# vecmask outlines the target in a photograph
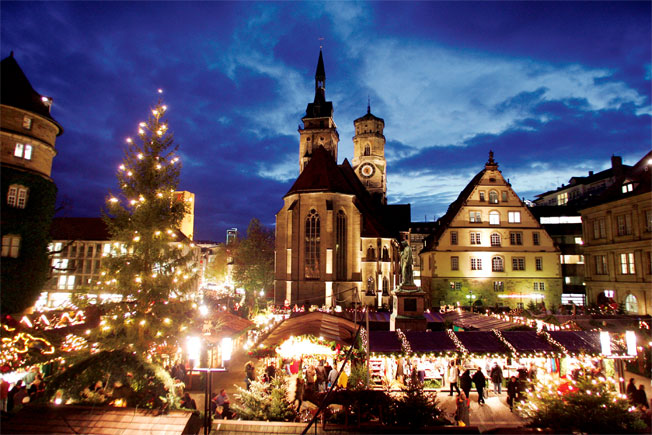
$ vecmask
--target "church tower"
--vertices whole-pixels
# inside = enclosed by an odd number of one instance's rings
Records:
[[[325,81],[326,77],[322,52],[320,49],[318,63],[315,76],[315,94],[314,101],[308,104],[306,111],[306,115],[302,118],[303,124],[303,128],[299,125],[300,141],[300,151],[299,156],[300,168],[301,173],[311,158],[313,153],[319,146],[323,146],[329,153],[337,164],[337,156],[339,137],[335,123],[333,119],[333,107],[332,102],[326,101],[325,94]]]
[[[384,120],[373,115],[370,111],[370,105],[367,106],[367,114],[359,118],[354,121],[355,135],[353,138],[354,146],[353,168],[356,174],[371,195],[382,203],[386,205],[386,161],[384,153],[385,142],[385,138],[383,134],[384,124]]]

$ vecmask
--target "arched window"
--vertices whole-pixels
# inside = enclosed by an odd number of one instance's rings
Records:
[[[367,261],[373,261],[376,259],[375,250],[371,245],[368,247],[367,254]]]
[[[367,280],[367,285],[366,294],[369,295],[374,295],[375,291],[375,285],[374,287],[375,281],[374,279],[371,275]]]
[[[25,208],[28,194],[28,189],[24,186],[15,184],[9,186],[7,197],[7,205],[18,208]]]
[[[490,238],[491,242],[491,246],[498,247],[502,246],[501,245],[501,238],[500,234],[496,233],[492,233]]]
[[[347,276],[346,265],[346,216],[342,210],[337,213],[336,228],[336,276],[338,280],[345,280]]]
[[[364,156],[370,156],[370,146],[368,145],[366,145],[364,151]]]
[[[500,225],[500,215],[498,211],[491,211],[489,214],[490,225]]]
[[[389,282],[387,278],[388,277],[383,277],[382,286],[383,295],[387,296],[389,293],[388,294],[389,286]]]
[[[320,276],[320,251],[320,219],[315,209],[312,209],[308,215],[305,222],[305,279],[318,279]]]
[[[638,304],[636,296],[629,294],[625,299],[625,309],[627,313],[637,314],[638,312]]]
[[[502,258],[497,256],[492,258],[492,271],[495,272],[503,272],[504,270],[504,263]]]
[[[383,247],[382,252],[382,261],[389,261],[389,255],[387,247]]]
[[[498,193],[495,191],[490,191],[489,194],[489,203],[496,204],[498,203]]]

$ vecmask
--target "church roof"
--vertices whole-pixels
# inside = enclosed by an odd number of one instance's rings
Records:
[[[337,165],[332,156],[322,145],[313,152],[312,157],[288,192],[285,197],[292,194],[318,192],[338,193],[351,195],[355,196],[355,205],[364,216],[362,233],[362,237],[371,237],[394,236],[393,226],[385,223],[388,208],[374,200],[359,179],[346,158],[341,165]]]
[[[58,136],[63,132],[62,127],[52,117],[48,106],[44,103],[42,95],[35,91],[24,73],[15,59],[12,53],[0,62],[0,104],[14,107],[37,114],[55,123],[59,129]]]
[[[382,122],[384,125],[384,119],[377,117],[370,112],[370,107],[368,104],[367,113],[363,116],[354,120],[354,124],[356,124],[360,122],[369,120],[378,121]]]
[[[320,50],[319,58],[318,59],[318,63],[315,76],[316,78],[320,78],[325,79],[325,69],[324,64],[322,51]]]

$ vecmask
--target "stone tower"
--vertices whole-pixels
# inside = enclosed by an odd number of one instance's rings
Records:
[[[367,110],[367,114],[359,118],[354,121],[355,135],[353,138],[354,146],[353,168],[356,174],[373,197],[380,201],[381,203],[386,204],[386,161],[384,152],[385,144],[385,138],[383,134],[384,124],[384,120],[373,115],[370,111],[370,106],[368,105]]]
[[[12,54],[1,61],[0,74],[2,78],[0,94],[0,119],[1,207],[2,258],[0,262],[1,276],[1,302],[3,313],[15,313],[34,305],[50,271],[47,249],[50,226],[54,212],[56,196],[56,187],[51,177],[52,162],[56,154],[55,140],[63,131],[62,127],[50,114],[52,99],[36,92]]]
[[[300,141],[300,151],[299,155],[300,167],[302,173],[306,165],[310,160],[314,151],[321,145],[325,148],[337,164],[337,156],[339,137],[335,123],[333,119],[333,107],[332,102],[326,101],[325,94],[325,81],[326,77],[322,52],[320,49],[318,63],[315,76],[315,94],[314,101],[308,104],[306,111],[306,115],[302,118],[303,124],[303,128],[299,125]]]

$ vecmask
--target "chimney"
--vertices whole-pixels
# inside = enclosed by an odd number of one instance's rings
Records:
[[[623,177],[622,158],[619,156],[612,155],[611,160],[613,172],[613,175],[618,178]]]

